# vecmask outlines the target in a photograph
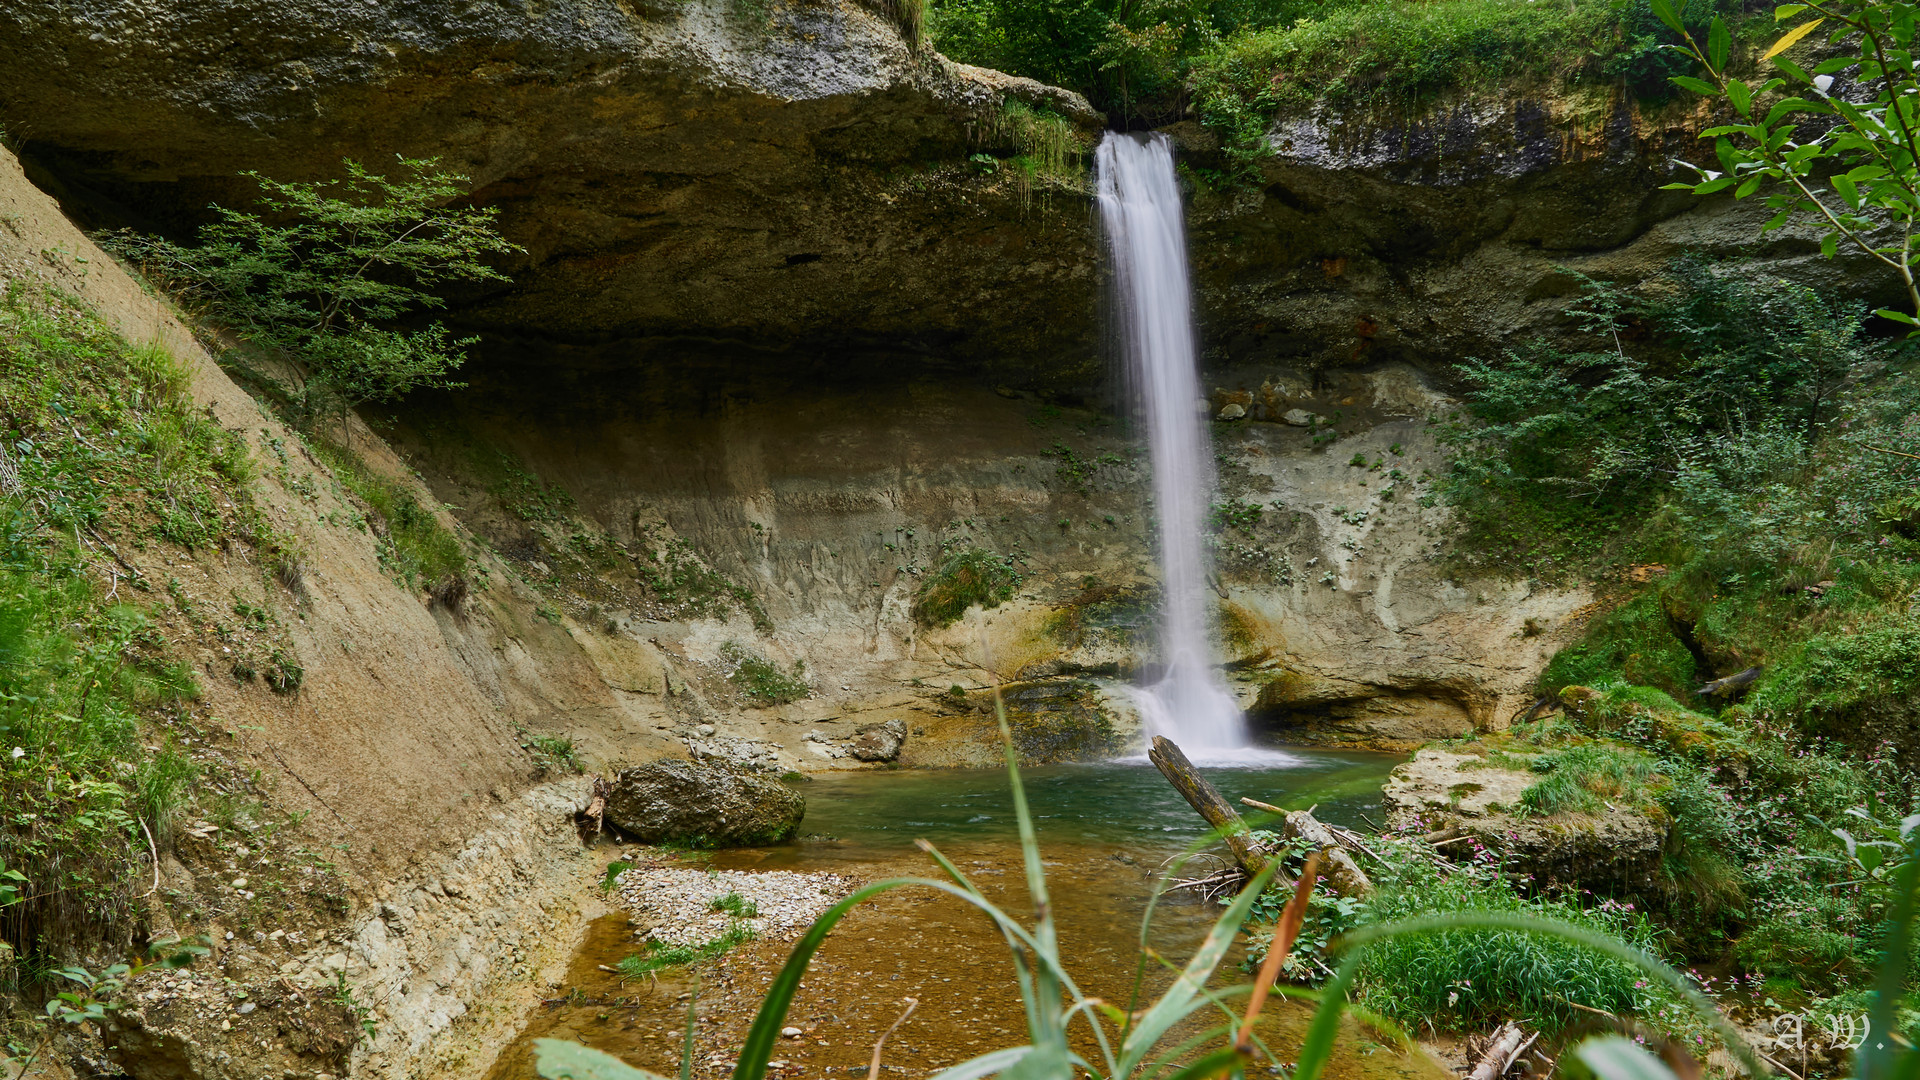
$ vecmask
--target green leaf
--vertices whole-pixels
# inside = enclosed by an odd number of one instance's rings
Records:
[[[1725,189],[1731,186],[1736,182],[1737,178],[1732,176],[1722,176],[1698,185],[1692,189],[1696,195],[1708,195]]]
[[[1783,21],[1805,10],[1808,5],[1802,4],[1784,4],[1776,7],[1775,12],[1776,21]]]
[[[1840,195],[1850,208],[1858,210],[1861,205],[1861,199],[1858,189],[1850,177],[1845,174],[1835,174],[1830,181],[1831,185]]]
[[[1651,7],[1658,18],[1676,33],[1684,36],[1686,32],[1682,22],[1669,0],[1650,0]]]
[[[1751,90],[1742,80],[1734,79],[1727,82],[1727,92],[1730,100],[1739,114],[1743,116],[1749,115],[1751,104]]]
[[[1909,325],[1920,327],[1920,320],[1909,314],[1889,309],[1878,309],[1874,313],[1883,318]]]
[[[1825,19],[1814,19],[1799,26],[1790,31],[1775,42],[1761,58],[1765,59],[1772,59],[1793,46],[1822,23]]]
[[[1787,116],[1799,113],[1824,113],[1830,110],[1816,102],[1798,97],[1788,97],[1777,102],[1768,110],[1764,123],[1770,126],[1778,123]]]
[[[1842,71],[1859,63],[1858,58],[1854,57],[1841,56],[1828,59],[1818,64],[1813,70],[1813,74],[1833,74]]]
[[[1725,72],[1730,48],[1730,34],[1724,21],[1720,16],[1715,15],[1709,28],[1708,56],[1712,70],[1716,73]]]
[[[1598,1080],[1678,1080],[1672,1070],[1632,1040],[1616,1035],[1610,1035],[1586,1040],[1574,1049],[1575,1056],[1589,1068]]]
[[[537,1073],[546,1080],[663,1080],[660,1075],[628,1065],[619,1059],[603,1052],[576,1043],[552,1039],[536,1039],[535,1044]]]
[[[1711,84],[1696,77],[1688,76],[1672,76],[1670,81],[1681,87],[1706,96],[1718,96],[1720,92],[1718,88]]]
[[[1756,174],[1747,178],[1735,192],[1735,199],[1743,199],[1753,194],[1766,179],[1765,174]]]
[[[1824,257],[1830,259],[1834,258],[1837,252],[1838,240],[1838,234],[1830,233],[1821,239],[1821,252]]]

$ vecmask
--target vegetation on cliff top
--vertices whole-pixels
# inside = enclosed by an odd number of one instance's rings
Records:
[[[1657,17],[1649,2],[1561,4],[1514,0],[1159,0],[1064,0],[1048,4],[1014,0],[933,0],[928,23],[934,43],[948,56],[1079,90],[1099,109],[1131,122],[1161,125],[1192,115],[1229,137],[1229,149],[1242,156],[1259,154],[1256,142],[1277,110],[1325,102],[1344,106],[1409,105],[1488,82],[1622,86],[1640,97],[1662,99],[1674,93],[1668,77],[1686,72],[1692,61],[1672,48],[1684,40]],[[1716,10],[1736,6],[1711,0],[1683,2],[1684,25],[1703,33]]]

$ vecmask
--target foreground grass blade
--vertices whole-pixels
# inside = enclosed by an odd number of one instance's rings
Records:
[[[633,1067],[610,1055],[573,1042],[551,1039],[539,1039],[535,1041],[536,1072],[547,1080],[665,1080],[657,1074]]]
[[[1253,1027],[1264,1006],[1269,993],[1297,938],[1318,876],[1320,853],[1316,850],[1307,856],[1293,895],[1276,926],[1273,940],[1258,973],[1243,1022],[1235,1042],[1235,1050],[1243,1056],[1250,1055]]]
[[[1001,1073],[1013,1067],[1033,1049],[1029,1044],[990,1052],[948,1068],[933,1076],[930,1080],[977,1080],[981,1077]]]
[[[1573,1053],[1600,1080],[1679,1080],[1673,1070],[1634,1041],[1614,1034],[1590,1039],[1575,1047]]]
[[[1278,869],[1278,861],[1271,861],[1248,884],[1210,930],[1207,937],[1176,980],[1128,1033],[1121,1052],[1119,1075],[1129,1075],[1165,1032],[1192,1011],[1196,997],[1229,947],[1255,901]]]
[[[1896,877],[1896,901],[1888,919],[1888,931],[1883,946],[1882,960],[1876,973],[1874,1003],[1869,1014],[1872,1033],[1884,1034],[1898,1031],[1898,1013],[1912,948],[1916,905],[1920,892],[1920,851],[1911,845]],[[1860,1080],[1891,1080],[1897,1066],[1909,1063],[1895,1061],[1902,1048],[1888,1038],[1864,1040],[1856,1052],[1855,1071]],[[1920,1057],[1920,1051],[1906,1050],[1905,1057]]]
[[[684,1031],[679,1073],[679,1080],[691,1080],[696,1041],[697,1023],[696,1005],[698,998],[698,984],[689,996],[686,1026]]]
[[[771,985],[742,1047],[733,1075],[735,1080],[762,1080],[788,1010],[807,967],[832,928],[857,905],[871,897],[901,886],[915,884],[934,884],[911,878],[882,880],[857,890],[831,907],[810,925]]]

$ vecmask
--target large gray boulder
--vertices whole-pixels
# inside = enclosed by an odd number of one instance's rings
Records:
[[[722,763],[664,759],[622,771],[615,779],[606,806],[606,819],[641,841],[652,843],[684,843],[702,846],[745,846],[775,843],[793,837],[804,815],[804,798],[778,780]]]

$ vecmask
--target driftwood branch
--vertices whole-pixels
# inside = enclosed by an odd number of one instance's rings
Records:
[[[1241,804],[1278,816],[1283,833],[1289,837],[1300,840],[1325,853],[1327,860],[1326,876],[1330,887],[1340,896],[1363,897],[1372,893],[1372,883],[1346,849],[1367,850],[1358,840],[1319,821],[1308,811],[1285,811],[1273,805],[1243,797]]]
[[[1920,455],[1882,448],[1868,444],[1861,444],[1867,449],[1886,454],[1920,460]]]
[[[1479,1062],[1468,1076],[1468,1080],[1499,1080],[1532,1041],[1525,1038],[1522,1029],[1510,1020],[1494,1032]]]
[[[1266,866],[1268,859],[1251,838],[1249,827],[1241,816],[1195,768],[1176,744],[1162,736],[1154,736],[1148,757],[1196,812],[1221,834],[1239,866],[1249,875],[1257,874]]]

